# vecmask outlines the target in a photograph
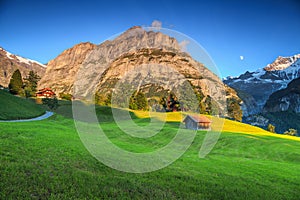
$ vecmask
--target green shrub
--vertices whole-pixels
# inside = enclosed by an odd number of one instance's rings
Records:
[[[297,134],[297,130],[290,128],[289,130],[284,132],[285,135],[296,136]]]
[[[61,99],[71,101],[72,99],[72,95],[68,93],[60,93],[59,96]]]
[[[56,97],[52,98],[43,98],[42,100],[43,104],[48,106],[50,110],[56,110],[59,105],[58,106],[58,101]]]
[[[271,124],[269,124],[267,128],[268,131],[274,133],[275,133],[275,126]]]

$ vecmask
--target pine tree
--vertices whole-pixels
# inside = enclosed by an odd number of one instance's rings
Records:
[[[37,85],[39,80],[41,79],[36,72],[32,71],[30,71],[27,78],[25,78],[25,93],[26,97],[34,96],[36,91],[37,91]]]
[[[10,93],[11,93],[15,95],[21,94],[23,89],[22,86],[23,88],[23,82],[21,74],[19,70],[17,70],[19,69],[15,70],[10,80],[9,87],[9,89]]]

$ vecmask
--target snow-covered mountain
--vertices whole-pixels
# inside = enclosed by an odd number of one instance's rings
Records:
[[[29,59],[16,55],[13,54],[0,47],[0,85],[7,87],[9,83],[10,79],[12,75],[15,70],[19,69],[23,78],[25,78],[31,70],[37,72],[38,76],[43,76],[45,72],[46,68],[46,65],[44,65],[36,61]]]
[[[300,54],[289,57],[278,57],[273,63],[269,64],[263,69],[259,69],[254,72],[247,72],[243,74],[238,77],[228,77],[222,81],[239,92],[237,93],[249,94],[247,95],[240,95],[245,104],[243,107],[244,116],[259,113],[262,109],[270,95],[278,90],[286,88],[289,83],[293,80],[300,77]],[[256,105],[248,104],[247,106],[248,98],[253,98]]]

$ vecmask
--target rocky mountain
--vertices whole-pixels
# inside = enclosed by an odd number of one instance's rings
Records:
[[[71,48],[64,51],[58,56],[47,64],[47,69],[45,74],[39,82],[39,89],[48,87],[52,88],[57,94],[62,93],[71,93],[71,89],[75,80],[75,77],[77,73],[79,68],[85,59],[87,54],[93,50],[97,46],[91,43],[87,42],[78,44]]]
[[[286,88],[289,83],[296,78],[300,77],[300,54],[294,56],[288,57],[278,57],[273,63],[269,64],[264,68],[258,70],[254,72],[247,72],[243,74],[238,77],[228,77],[222,81],[227,84],[233,88],[238,91],[239,96],[244,102],[243,108],[244,116],[260,113],[269,97],[273,93],[279,90]]]
[[[37,74],[42,78],[46,70],[46,66],[36,61],[21,57],[22,56],[15,55],[11,53],[0,47],[0,84],[4,87],[8,87],[9,82],[12,75],[15,70],[19,69],[23,78],[25,78],[31,70],[37,72]]]
[[[169,36],[158,31],[146,30],[138,26],[131,28],[112,40],[108,40],[99,45],[95,45],[90,43],[81,43],[65,51],[56,58],[49,62],[45,76],[40,82],[39,87],[50,87],[57,93],[70,93],[77,99],[86,99],[95,93],[99,93],[105,97],[119,90],[123,96],[127,93],[134,92],[131,89],[144,91],[149,96],[150,90],[155,93],[161,90],[169,91],[179,89],[174,87],[183,83],[190,84],[191,88],[198,88],[204,96],[203,101],[209,96],[219,103],[225,96],[225,90],[224,85],[220,79],[202,64],[196,61],[188,54],[181,49],[181,46],[176,39]],[[220,103],[219,107],[224,107],[224,103]]]
[[[300,78],[297,78],[290,82],[286,88],[273,93],[269,98],[264,107],[263,112],[266,113],[272,113],[277,112],[290,111],[296,113],[300,113]]]
[[[269,98],[266,103],[263,109],[263,112],[260,117],[268,119],[268,124],[271,124],[275,126],[275,131],[278,133],[283,133],[291,128],[297,130],[299,137],[300,129],[300,77],[292,81],[288,84],[287,88],[274,92]]]

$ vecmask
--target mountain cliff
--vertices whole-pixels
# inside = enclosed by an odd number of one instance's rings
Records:
[[[276,132],[283,133],[291,128],[296,129],[300,134],[300,77],[292,81],[288,84],[287,88],[280,90],[272,94],[269,98],[264,107],[262,115],[268,119],[268,123],[270,123],[276,127]]]
[[[25,78],[31,70],[37,72],[37,74],[42,78],[46,70],[46,66],[36,61],[24,58],[20,56],[16,55],[13,54],[0,47],[0,85],[5,86],[3,87],[8,87],[9,82],[12,75],[15,70],[19,69],[23,78]]]
[[[38,86],[40,89],[48,87],[52,88],[57,94],[62,93],[71,93],[71,89],[73,85],[75,78],[79,68],[85,59],[87,54],[93,50],[97,46],[91,43],[87,42],[78,44],[71,48],[64,51],[58,56],[47,64],[47,69],[44,75],[40,81]]]
[[[287,88],[278,91],[272,94],[269,98],[264,107],[263,111],[266,112],[276,112],[289,111],[297,113],[300,113],[300,78],[296,78],[298,79],[295,79],[289,83]]]
[[[266,102],[271,94],[281,89],[286,88],[289,83],[296,78],[300,77],[300,54],[294,56],[288,57],[278,57],[273,63],[269,64],[264,68],[258,70],[254,72],[247,72],[243,74],[238,77],[233,78],[231,77],[224,79],[224,83],[228,84],[230,86],[240,92],[240,96],[245,104],[243,108],[244,116],[247,116],[252,114],[256,114],[261,112]]]

